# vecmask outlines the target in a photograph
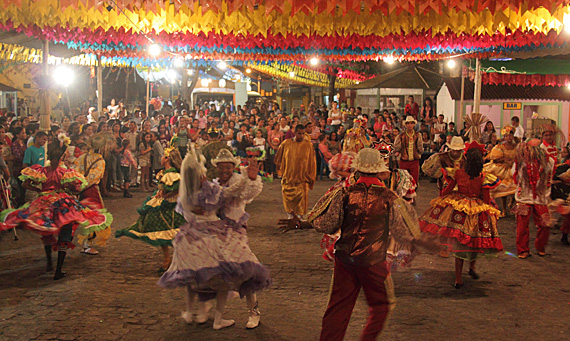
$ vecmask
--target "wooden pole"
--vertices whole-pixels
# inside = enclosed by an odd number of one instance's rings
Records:
[[[473,112],[478,113],[480,112],[480,108],[481,84],[480,62],[479,58],[478,57],[476,60],[476,64],[474,94],[474,105]]]
[[[51,111],[50,96],[49,89],[51,81],[49,78],[49,68],[48,64],[49,54],[49,43],[47,40],[43,42],[42,49],[42,71],[44,78],[43,84],[40,90],[40,129],[45,132],[50,131],[50,119]]]
[[[97,109],[99,113],[100,118],[103,114],[103,79],[102,75],[103,69],[101,60],[101,56],[98,56],[97,75]]]
[[[463,119],[465,114],[463,111],[464,104],[465,82],[465,77],[463,65],[461,65],[461,88],[460,107],[459,113],[460,117],[460,120],[456,120],[456,122],[461,122]]]
[[[146,89],[146,110],[146,114],[148,118],[149,116],[149,105],[150,87],[150,66],[148,66],[147,78]]]

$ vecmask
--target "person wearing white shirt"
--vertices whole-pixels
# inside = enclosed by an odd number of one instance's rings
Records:
[[[520,120],[518,116],[513,116],[511,119],[511,121],[512,125],[515,130],[514,135],[515,138],[519,138],[520,140],[524,140],[524,130],[520,124]]]

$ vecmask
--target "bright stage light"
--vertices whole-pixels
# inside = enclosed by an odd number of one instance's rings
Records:
[[[59,85],[66,87],[70,85],[74,82],[73,81],[75,77],[74,73],[72,69],[66,66],[59,66],[53,71],[52,76],[55,82]]]
[[[217,65],[219,69],[224,70],[226,69],[228,65],[227,64],[225,61],[220,61]]]
[[[181,68],[184,66],[184,60],[181,58],[175,58],[173,62],[174,67]]]
[[[160,54],[162,50],[160,46],[157,44],[150,44],[148,48],[148,52],[151,56],[156,57]]]
[[[388,56],[383,58],[383,61],[388,64],[393,64],[395,62],[395,58],[392,56]]]
[[[452,68],[451,69],[455,67],[456,65],[456,64],[455,60],[452,59],[448,61],[447,64],[448,68]]]
[[[318,65],[319,61],[319,59],[315,57],[314,57],[310,59],[310,63],[313,67],[314,66]]]
[[[175,83],[178,76],[178,75],[175,70],[171,69],[170,68],[167,72],[167,79],[171,84]]]

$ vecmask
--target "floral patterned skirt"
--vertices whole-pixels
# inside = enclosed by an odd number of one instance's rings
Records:
[[[479,254],[502,251],[503,247],[497,228],[497,222],[500,212],[497,208],[485,203],[481,199],[468,197],[458,193],[453,193],[449,195],[433,199],[430,207],[420,218],[420,228],[424,232],[443,237],[450,251],[455,253],[460,258],[469,258],[460,255],[473,253]]]

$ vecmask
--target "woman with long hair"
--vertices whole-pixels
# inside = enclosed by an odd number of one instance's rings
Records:
[[[145,191],[150,192],[149,184],[150,186],[150,164],[151,166],[150,158],[152,149],[151,138],[151,133],[144,133],[138,148],[139,152],[139,165],[141,168],[141,188]]]
[[[158,189],[154,195],[146,199],[142,206],[137,210],[140,215],[136,223],[125,229],[116,231],[115,237],[127,236],[144,242],[154,246],[161,246],[163,253],[163,260],[161,271],[166,271],[170,265],[172,259],[169,250],[169,246],[172,246],[172,241],[178,232],[180,227],[185,221],[183,216],[175,211],[179,188],[180,178],[180,169],[182,161],[178,150],[174,148],[170,148],[166,150],[161,162],[164,169],[157,174],[158,185]]]
[[[516,185],[514,181],[512,169],[516,158],[516,144],[514,134],[515,130],[508,126],[503,130],[504,141],[494,147],[487,157],[492,161],[484,165],[484,171],[489,174],[493,175],[501,180],[501,184],[494,189],[491,193],[492,198],[501,198],[502,200],[503,211],[501,216],[509,216],[509,211],[508,198],[514,196],[516,189]]]
[[[52,271],[52,249],[58,251],[57,267],[54,276],[54,281],[63,278],[66,274],[62,271],[67,249],[74,248],[72,241],[75,232],[85,235],[106,229],[112,222],[98,210],[85,206],[66,191],[79,193],[87,185],[87,181],[80,173],[59,166],[64,150],[56,147],[48,150],[48,157],[51,165],[45,167],[36,165],[23,169],[19,177],[23,182],[23,187],[39,193],[38,198],[18,209],[8,209],[1,213],[4,223],[0,224],[0,230],[6,230],[21,226],[40,234],[43,242],[46,255],[46,271]]]
[[[490,121],[487,121],[483,130],[481,138],[483,144],[486,145],[491,142],[492,139],[492,135],[496,135],[496,130],[494,125],[492,121],[488,120]]]
[[[458,289],[463,286],[462,273],[464,261],[469,261],[469,275],[475,280],[479,278],[475,266],[477,257],[486,253],[502,251],[503,247],[497,228],[497,222],[500,212],[491,202],[490,190],[498,185],[499,180],[491,175],[486,175],[483,171],[483,156],[484,146],[475,141],[466,146],[466,160],[464,169],[442,169],[446,181],[441,191],[441,196],[431,201],[431,207],[420,218],[420,228],[424,232],[447,238],[447,248],[455,257],[455,280],[454,287]]]

